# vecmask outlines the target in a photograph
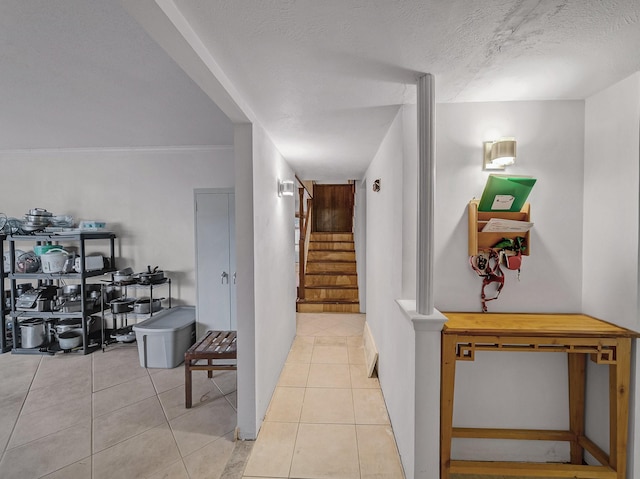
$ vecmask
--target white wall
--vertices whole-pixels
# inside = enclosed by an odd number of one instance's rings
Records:
[[[116,248],[116,268],[131,266],[135,271],[143,271],[149,265],[159,265],[172,280],[172,292],[176,304],[195,304],[195,290],[194,189],[234,187],[233,147],[193,147],[165,149],[87,149],[0,151],[0,167],[2,182],[0,193],[0,210],[8,215],[20,218],[32,207],[45,208],[55,214],[72,214],[76,220],[101,220],[107,222],[107,228],[117,233]],[[100,248],[106,254],[109,248]]]
[[[638,260],[640,125],[640,72],[587,99],[585,117],[585,156],[583,254],[583,308],[586,313],[634,330],[640,330],[638,311]],[[608,434],[608,367],[588,363],[586,433],[605,451],[609,451]],[[631,440],[629,446],[629,458],[640,457],[640,441],[633,417],[640,418],[636,364],[632,369]],[[628,477],[635,477],[633,471],[631,462]]]
[[[237,285],[237,317],[238,339],[237,355],[238,421],[237,425],[239,439],[255,439],[258,429],[256,423],[256,385],[255,376],[256,372],[255,331],[255,291],[254,268],[253,169],[253,145],[252,124],[234,124],[235,177],[236,251]]]
[[[585,137],[585,151],[583,256],[584,264],[583,300],[585,312],[629,328],[640,329],[638,314],[638,246],[640,130],[640,72],[586,100]]]
[[[520,282],[514,272],[508,271],[505,286],[499,300],[488,303],[489,311],[556,312],[580,312],[582,304],[582,201],[584,122],[584,103],[580,101],[559,101],[555,102],[526,102],[437,104],[435,258],[435,306],[441,311],[480,311],[481,280],[468,266],[467,204],[473,197],[480,198],[488,173],[481,170],[482,143],[493,129],[501,136],[514,136],[518,142],[517,163],[505,172],[510,174],[530,175],[538,179],[530,197],[532,220],[535,224],[531,234],[530,256],[524,258]],[[479,353],[474,362],[458,362],[453,425],[475,427],[563,428],[568,426],[566,356],[561,354]],[[562,461],[568,459],[568,447],[561,443],[453,440],[453,458],[474,459]]]
[[[295,202],[294,197],[278,197],[277,192],[278,179],[295,180],[293,171],[279,153],[262,127],[254,122],[253,129],[253,218],[255,293],[255,346],[256,424],[259,429],[294,337],[296,329],[295,307],[296,301],[296,284],[294,238]]]
[[[378,371],[381,385],[405,471],[406,477],[414,477],[414,400],[415,378],[415,336],[412,324],[394,301],[402,297],[403,267],[403,214],[398,214],[405,208],[415,208],[416,197],[407,205],[403,194],[404,164],[403,152],[410,146],[404,144],[408,137],[416,141],[416,119],[409,114],[408,125],[404,125],[407,107],[402,107],[390,127],[366,173],[366,235],[367,239],[366,258],[366,299],[367,321],[374,337],[379,353]],[[375,194],[370,186],[378,177],[381,181],[381,190]],[[412,177],[417,181],[415,172]],[[405,135],[405,129],[411,133]],[[415,247],[415,236],[412,241]]]
[[[418,216],[417,208],[418,204],[418,150],[417,127],[417,105],[404,105],[402,110],[403,132],[403,150],[402,154],[403,160],[403,182],[402,186],[403,204],[402,247],[402,299],[416,299],[417,267],[417,249],[416,245]]]
[[[480,198],[489,173],[481,170],[482,144],[490,130],[498,130],[501,136],[514,136],[517,140],[517,163],[505,170],[506,174],[534,176],[538,180],[529,198],[532,220],[535,224],[531,235],[530,256],[524,258],[520,282],[515,273],[508,271],[505,286],[498,300],[488,303],[489,311],[576,312],[581,311],[582,239],[582,170],[584,139],[584,103],[580,101],[559,101],[555,102],[514,102],[437,104],[436,180],[435,251],[435,291],[436,307],[441,311],[480,311],[480,280],[468,265],[467,204],[473,197]]]

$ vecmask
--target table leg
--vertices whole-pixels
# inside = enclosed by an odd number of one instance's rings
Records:
[[[585,385],[586,363],[586,354],[574,353],[568,353],[568,360],[569,398],[569,407],[570,429],[574,436],[574,440],[570,443],[570,455],[572,464],[583,464],[583,449],[578,442],[579,438],[585,434]]]
[[[609,375],[610,391],[610,448],[609,465],[617,471],[617,479],[626,479],[626,455],[628,431],[628,409],[630,376],[631,338],[619,338],[616,349],[616,363],[611,365]]]
[[[208,359],[208,367],[209,365],[208,374],[208,378],[212,378],[213,377],[212,364],[212,360],[210,359]]]
[[[443,334],[442,339],[441,382],[441,403],[440,446],[440,479],[449,479],[449,474],[451,455],[452,427],[455,378],[457,335]]]
[[[192,408],[192,372],[190,367],[191,361],[189,358],[185,363],[185,408]]]

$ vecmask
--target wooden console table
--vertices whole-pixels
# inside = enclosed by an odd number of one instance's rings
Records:
[[[572,478],[626,479],[626,461],[628,426],[631,339],[639,334],[586,315],[572,314],[443,313],[448,319],[442,333],[440,479],[449,479],[450,473],[483,475]],[[453,410],[456,361],[473,361],[476,351],[545,352],[568,352],[569,402],[570,430],[526,430],[453,427]],[[570,464],[530,463],[451,460],[451,438],[481,438],[564,441],[570,442]],[[585,435],[585,375],[587,354],[596,364],[609,364],[610,441],[609,456]],[[585,465],[583,458],[584,449],[600,462],[600,466]]]

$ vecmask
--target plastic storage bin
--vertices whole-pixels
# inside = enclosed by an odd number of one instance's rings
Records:
[[[195,341],[195,306],[180,306],[165,310],[142,322],[137,324],[133,327],[138,345],[139,357],[141,367],[150,368],[174,368],[184,361],[184,353]]]

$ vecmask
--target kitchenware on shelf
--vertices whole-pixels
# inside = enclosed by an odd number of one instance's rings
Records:
[[[46,253],[51,250],[56,249],[61,249],[61,246],[57,245],[46,244],[44,245],[35,245],[33,248],[34,253],[38,256],[40,256]]]
[[[128,267],[121,270],[114,272],[112,276],[114,282],[121,283],[131,282],[136,279],[132,268]]]
[[[109,304],[111,308],[112,313],[116,314],[132,312],[133,308],[136,298],[120,298],[118,299],[112,300]]]
[[[96,231],[103,230],[106,228],[106,223],[101,221],[91,220],[85,220],[80,222],[78,226],[80,230]]]
[[[54,305],[54,299],[57,293],[58,287],[51,285],[46,286],[40,286],[26,291],[18,297],[15,304],[16,310],[21,311],[28,311],[37,312],[50,311]]]
[[[69,254],[64,250],[60,248],[56,249],[53,249],[44,254],[39,257],[42,263],[42,273],[58,273],[62,272],[66,261]]]
[[[29,210],[27,214],[31,216],[38,216],[49,217],[53,216],[53,213],[49,212],[45,209],[41,208],[34,208]]]
[[[80,329],[81,331],[82,326],[81,321],[82,323],[82,318],[67,318],[63,319],[59,319],[54,328],[57,334],[60,334],[65,332]]]
[[[53,327],[56,333],[59,334],[68,331],[72,331],[76,330],[82,332],[82,318],[66,318],[64,319],[59,319]],[[99,328],[99,324],[95,316],[87,316],[86,319],[86,323],[87,331],[91,332],[97,328]]]
[[[84,267],[84,271],[89,271],[100,270],[104,269],[105,263],[105,258],[100,255],[85,256]],[[77,272],[81,272],[81,267],[82,263],[80,257],[76,257],[74,263],[74,270]]]
[[[158,269],[158,265],[152,270],[150,266],[147,267],[148,271],[147,272],[139,273],[138,276],[139,282],[143,284],[153,284],[161,282],[165,280],[164,271]]]
[[[20,321],[21,344],[22,348],[35,348],[40,346],[45,343],[46,335],[46,330],[44,320],[39,318],[31,318]]]
[[[22,222],[19,228],[19,229],[26,233],[30,233],[44,230],[46,227],[46,225],[38,225],[26,222]]]
[[[58,215],[50,218],[50,223],[52,226],[61,227],[72,227],[73,225],[73,216],[69,215]]]
[[[123,332],[116,334],[112,336],[116,341],[121,342],[128,343],[133,342],[137,339],[136,338],[135,332],[131,331],[127,331],[129,332]]]
[[[79,295],[81,291],[81,285],[79,284],[70,284],[62,286],[62,295],[66,297]]]
[[[68,252],[68,255],[63,266],[62,272],[67,273],[75,272],[74,271],[74,267],[76,259],[76,255],[75,251],[71,252]]]
[[[28,223],[30,223],[34,225],[39,225],[46,226],[50,224],[50,217],[46,216],[42,216],[24,215],[24,221]]]
[[[37,272],[40,268],[41,264],[41,259],[32,252],[21,253],[18,257],[16,249],[16,258],[15,271],[18,273],[33,273]]]
[[[32,283],[23,283],[16,285],[16,296],[18,297],[30,290],[34,288],[33,287]]]
[[[4,228],[4,233],[9,234],[14,234],[19,232],[22,222],[15,218],[12,217],[8,218],[7,223]]]
[[[161,300],[164,300],[166,298],[153,299],[152,303],[150,298],[142,298],[137,300],[134,304],[133,309],[134,313],[141,314],[148,314],[152,312],[158,312],[161,308]]]
[[[58,334],[58,341],[60,349],[65,350],[69,350],[78,347],[82,344],[82,329],[78,330],[71,330],[63,332]]]
[[[4,267],[4,271],[5,273],[10,272],[10,263],[11,265],[10,251],[6,251],[3,255]],[[25,253],[23,250],[16,249],[15,248],[14,253],[15,260],[16,266],[18,261],[17,261],[19,257]],[[17,266],[16,267],[16,272],[18,272],[17,270]]]

